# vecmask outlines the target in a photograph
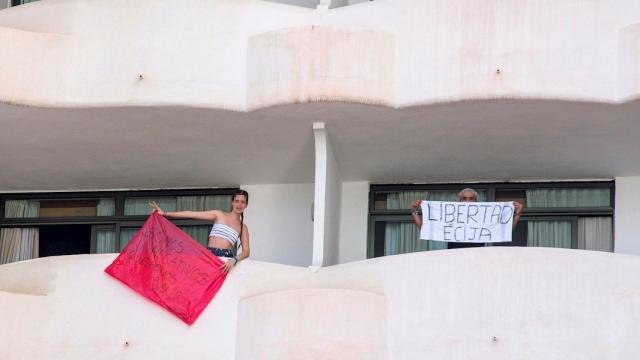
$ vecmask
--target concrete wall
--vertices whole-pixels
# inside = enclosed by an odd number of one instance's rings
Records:
[[[248,66],[247,76],[250,87],[247,92],[247,108],[253,109],[273,104],[333,100],[387,104],[392,102],[395,39],[390,33],[368,29],[346,29],[316,25],[311,26],[280,29],[258,34],[249,38],[247,53]]]
[[[251,248],[251,259],[289,265],[304,266],[311,265],[313,238],[313,223],[311,219],[312,206],[314,195],[314,187],[313,183],[301,184],[244,185],[240,186],[250,193],[250,201],[245,220],[249,227]]]
[[[640,91],[640,24],[634,24],[620,30],[619,36],[620,40],[620,51],[618,59],[618,77],[620,85],[620,97],[629,100],[635,99]]]
[[[640,218],[640,208],[638,204],[640,204],[640,177],[617,177],[615,180],[615,189],[616,193],[615,198],[614,237],[614,252],[618,253],[627,254],[640,255],[640,235],[638,231],[638,221]]]
[[[340,217],[340,226],[339,263],[343,263],[367,259],[367,239],[369,195],[369,182],[342,182],[342,193]]]
[[[275,98],[282,102],[341,100],[386,104],[396,107],[435,102],[493,98],[540,98],[616,102],[639,96],[639,88],[627,80],[638,78],[632,65],[638,62],[639,53],[630,42],[640,21],[640,2],[633,0],[556,1],[522,0],[452,0],[381,0],[323,11],[256,0],[190,2],[141,0],[134,3],[123,0],[46,0],[0,12],[0,50],[5,64],[0,83],[0,101],[53,106],[126,105],[190,105],[242,110],[271,105]],[[273,91],[268,98],[261,95],[269,85]],[[262,81],[262,87],[254,87],[254,81]],[[288,43],[298,44],[287,52]]]
[[[193,326],[189,327],[160,307],[146,300],[103,272],[115,255],[89,255],[46,258],[0,266],[0,337],[6,346],[0,347],[0,359],[98,359],[253,358],[304,358],[477,359],[636,359],[640,349],[640,257],[608,253],[555,249],[489,247],[408,254],[321,268],[315,273],[303,268],[246,260],[233,270],[220,291]]]

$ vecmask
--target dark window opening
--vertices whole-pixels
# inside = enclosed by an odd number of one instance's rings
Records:
[[[91,241],[91,225],[48,225],[39,227],[39,257],[65,255],[89,254]]]

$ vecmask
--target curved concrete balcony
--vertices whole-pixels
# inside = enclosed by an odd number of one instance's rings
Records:
[[[114,254],[53,257],[0,266],[0,327],[3,341],[11,346],[0,347],[0,358],[90,358],[167,359],[179,357],[229,359],[315,358],[418,359],[492,359],[549,358],[635,359],[640,350],[640,278],[640,257],[608,253],[538,248],[499,248],[495,247],[427,252],[380,258],[328,267],[312,272],[305,268],[246,261],[233,270],[220,291],[193,326],[189,327],[157,305],[145,299],[101,271],[114,259]]]
[[[626,160],[639,157],[637,112],[640,81],[640,1],[624,0],[613,6],[607,1],[556,1],[551,4],[534,0],[482,1],[379,0],[323,11],[256,0],[137,1],[111,0],[44,0],[0,11],[0,115],[5,129],[0,144],[14,155],[0,163],[5,170],[0,177],[4,191],[195,187],[253,184],[309,183],[314,180],[313,122],[325,122],[343,181],[420,182],[607,179],[640,174],[640,163]]]
[[[619,103],[640,95],[640,5],[636,0],[621,0],[614,6],[607,0],[583,2],[568,1],[542,2],[533,0],[497,1],[473,1],[381,0],[323,11],[255,0],[222,1],[202,0],[185,3],[177,1],[71,0],[45,0],[0,11],[0,101],[22,104],[63,107],[181,105],[244,111],[279,104],[320,101],[346,101],[395,107],[472,99],[511,98],[536,98]]]

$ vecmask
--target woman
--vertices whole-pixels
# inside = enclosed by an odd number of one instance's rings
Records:
[[[224,212],[219,210],[199,211],[188,211],[166,212],[161,209],[154,201],[150,203],[151,207],[160,214],[168,218],[207,220],[214,223],[208,239],[208,248],[214,255],[219,257],[225,263],[220,267],[223,271],[228,273],[238,262],[248,257],[250,253],[249,244],[249,234],[247,226],[243,222],[243,213],[248,204],[249,194],[244,190],[236,190],[232,197],[230,212]],[[238,256],[234,256],[234,249],[236,249],[239,241],[242,248],[242,253]]]

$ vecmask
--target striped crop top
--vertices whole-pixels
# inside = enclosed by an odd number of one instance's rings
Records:
[[[213,226],[209,235],[209,237],[218,237],[223,238],[229,241],[233,246],[237,243],[239,239],[239,235],[237,231],[231,227],[227,225],[219,223],[215,223]]]

